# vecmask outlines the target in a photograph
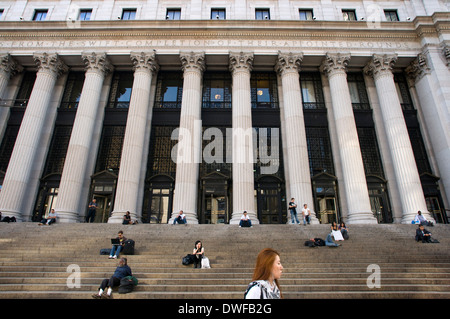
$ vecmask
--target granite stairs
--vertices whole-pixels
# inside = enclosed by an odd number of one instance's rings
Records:
[[[340,243],[340,247],[307,247],[303,244],[308,238],[319,237],[325,239],[330,229],[330,225],[256,225],[251,228],[240,228],[235,225],[172,225],[142,224],[136,225],[104,224],[55,224],[51,226],[39,226],[35,223],[0,223],[0,299],[90,299],[102,280],[111,276],[119,261],[100,255],[100,248],[110,248],[110,238],[115,236],[119,230],[123,230],[125,237],[136,240],[135,254],[126,256],[130,267],[140,282],[133,292],[126,294],[113,293],[113,299],[242,299],[247,285],[251,280],[256,257],[261,248],[271,247],[279,251],[284,269],[280,283],[285,299],[336,299],[347,298],[372,299],[395,298],[417,298],[450,299],[450,225],[439,224],[428,228],[441,243],[431,244],[417,243],[414,239],[416,226],[391,224],[375,225],[349,225],[350,239]],[[181,264],[182,257],[193,251],[194,241],[202,240],[211,265],[210,269],[194,269],[192,265],[185,266]]]

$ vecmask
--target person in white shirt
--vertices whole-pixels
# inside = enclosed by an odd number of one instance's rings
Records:
[[[308,226],[310,223],[310,210],[307,206],[307,204],[304,204],[302,211],[303,218],[303,222],[305,226],[307,222]]]
[[[247,211],[244,211],[242,216],[241,217],[239,225],[239,227],[252,227],[252,225],[250,217],[248,215]]]
[[[186,216],[185,215],[181,209],[177,217],[174,219],[173,224],[179,223],[180,224],[187,224]]]
[[[283,269],[280,259],[279,253],[273,249],[269,248],[264,248],[258,255],[252,281],[248,286],[244,296],[245,299],[279,299],[283,298],[278,281],[281,277]]]
[[[433,226],[431,222],[427,221],[427,219],[422,215],[421,211],[418,211],[418,214],[415,216],[414,223],[417,224],[428,226]]]

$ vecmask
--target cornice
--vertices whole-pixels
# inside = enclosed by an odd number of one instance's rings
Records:
[[[226,20],[219,21],[191,20],[184,20],[169,24],[164,21],[144,21],[140,20],[124,21],[83,21],[79,28],[73,28],[65,22],[58,21],[36,22],[13,22],[5,21],[0,23],[0,37],[8,40],[65,38],[66,39],[140,37],[181,38],[185,37],[238,38],[281,39],[304,38],[329,39],[404,39],[415,40],[418,35],[417,30],[420,29],[419,35],[425,32],[436,32],[436,28],[429,25],[433,21],[428,16],[426,28],[422,23],[417,26],[414,22],[383,22],[378,29],[368,28],[366,22],[330,21],[261,21],[250,20],[246,21]]]

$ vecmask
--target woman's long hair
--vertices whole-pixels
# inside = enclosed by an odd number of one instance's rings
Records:
[[[276,258],[276,256],[281,256],[276,250],[269,248],[265,248],[258,254],[254,271],[252,279],[253,281],[260,280],[269,280],[272,274],[271,272]],[[275,283],[280,291],[280,296],[282,297],[281,289],[279,284],[278,279],[274,279]]]

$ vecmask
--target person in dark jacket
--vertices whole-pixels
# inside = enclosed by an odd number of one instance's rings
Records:
[[[103,298],[107,299],[111,298],[112,289],[120,285],[120,280],[127,276],[132,276],[131,268],[127,264],[127,259],[123,257],[119,259],[119,264],[114,273],[109,279],[104,279],[101,284],[99,288],[97,293],[92,295],[93,298],[98,299]],[[105,289],[107,289],[106,291],[105,293]]]
[[[423,227],[425,226],[421,224],[416,230],[416,235],[415,237],[416,241],[420,241],[423,243],[427,243],[431,242],[431,233]]]

